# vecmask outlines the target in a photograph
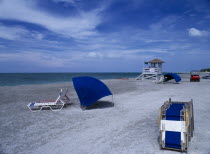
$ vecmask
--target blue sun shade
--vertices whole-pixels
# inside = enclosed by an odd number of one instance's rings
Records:
[[[181,82],[181,77],[178,75],[174,73],[168,73],[164,75],[165,81],[167,82],[169,80],[173,79],[178,83],[180,80]]]
[[[108,88],[104,83],[97,79],[92,77],[84,76],[86,77],[76,77],[72,79],[74,86],[75,89],[79,98],[81,105],[86,106],[84,107],[88,107],[90,106],[103,97],[110,95],[112,95],[111,91]]]

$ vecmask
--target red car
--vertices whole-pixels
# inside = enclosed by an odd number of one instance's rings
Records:
[[[190,82],[200,82],[200,78],[199,73],[198,71],[192,71],[191,73]]]

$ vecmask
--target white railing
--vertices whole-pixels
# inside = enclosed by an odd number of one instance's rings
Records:
[[[143,73],[150,73],[148,74],[152,73],[150,74],[158,73],[162,73],[162,72],[161,68],[143,68]]]

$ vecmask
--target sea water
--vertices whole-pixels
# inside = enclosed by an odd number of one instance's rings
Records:
[[[11,86],[20,85],[37,84],[56,83],[67,82],[71,82],[72,80],[72,78],[82,76],[89,76],[94,77],[98,79],[106,79],[125,78],[135,78],[141,74],[142,73],[138,73],[134,72],[135,73],[0,73],[0,86]]]

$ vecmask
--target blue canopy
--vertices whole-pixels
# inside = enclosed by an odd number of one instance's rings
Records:
[[[111,91],[108,88],[104,83],[97,79],[92,77],[85,76],[83,77],[76,77],[72,79],[74,86],[75,89],[79,98],[81,105],[88,107],[95,103],[95,102],[103,97],[110,95],[112,95]]]
[[[177,82],[181,81],[181,77],[178,75],[174,73],[168,73],[164,75],[165,80],[167,83],[168,80],[175,79],[176,83]]]

